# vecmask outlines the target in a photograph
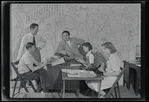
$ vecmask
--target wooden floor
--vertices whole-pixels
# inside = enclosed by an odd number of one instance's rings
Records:
[[[122,98],[141,98],[140,94],[139,94],[136,96],[131,86],[130,90],[129,91],[126,87],[122,86],[120,86],[121,99]],[[61,95],[60,91],[58,91],[54,90],[50,92],[48,96],[48,97],[45,98],[60,98],[61,96]],[[91,92],[87,94],[89,95],[84,95],[84,92],[80,92],[79,97],[79,98],[97,98],[97,93],[95,93],[93,97],[92,97]],[[65,98],[77,98],[75,93],[74,92],[66,91],[65,96]],[[20,93],[15,96],[14,98],[22,98],[24,96],[25,92],[26,91],[22,88]],[[10,98],[12,96],[13,86],[14,85],[10,86]],[[33,94],[34,94],[34,93],[31,88],[28,87],[30,93]],[[18,89],[17,87],[17,89],[16,92]],[[31,96],[30,94],[29,96]]]

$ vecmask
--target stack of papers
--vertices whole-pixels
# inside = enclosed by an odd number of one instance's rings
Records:
[[[59,58],[59,59],[54,60],[51,62],[52,66],[54,66],[60,64],[65,63],[65,62],[63,58]]]
[[[83,66],[80,64],[72,64],[69,66]]]
[[[82,72],[78,73],[80,74],[80,77],[96,77],[96,74],[92,71],[84,71],[86,72]]]
[[[93,71],[79,70],[66,69],[62,69],[63,72],[67,73],[68,77],[96,77],[96,75]]]

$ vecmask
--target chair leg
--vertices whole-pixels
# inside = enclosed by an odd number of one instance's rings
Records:
[[[119,83],[117,83],[118,94],[119,98],[121,98],[119,86]]]
[[[17,82],[17,81],[16,79],[13,91],[12,98],[14,97],[16,88]]]
[[[116,98],[117,98],[117,91],[115,86],[114,89],[114,90]]]
[[[88,88],[84,95],[87,95],[89,93],[90,89],[91,88]]]
[[[109,90],[109,91],[105,96],[105,98],[109,98],[114,89],[113,88]]]
[[[92,89],[92,98],[94,95],[94,91]]]
[[[19,88],[18,93],[19,93],[22,86],[22,84],[21,82]]]
[[[27,93],[28,92],[29,92],[26,86],[26,82],[21,82],[23,87]]]
[[[34,92],[36,92],[36,90],[32,82],[30,80],[29,83],[31,86]]]
[[[110,95],[114,98],[115,98],[113,94]]]

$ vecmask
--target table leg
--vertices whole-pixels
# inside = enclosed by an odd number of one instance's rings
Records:
[[[76,94],[77,98],[79,98],[79,91],[80,91],[78,87]]]
[[[62,99],[63,87],[63,81],[62,79],[61,91],[61,97]]]
[[[100,98],[101,94],[100,95],[101,87],[101,79],[98,84],[99,91],[98,92],[98,98]]]
[[[65,80],[63,80],[63,86],[62,90],[63,88],[62,92],[63,90],[62,98],[64,98],[65,92]]]

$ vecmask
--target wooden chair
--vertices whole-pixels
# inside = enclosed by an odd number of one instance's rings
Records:
[[[111,88],[106,89],[104,90],[106,93],[107,94],[103,96],[106,98],[110,98],[111,95],[113,98],[120,98],[121,98],[119,87],[119,82],[118,84],[119,80],[124,73],[125,69],[124,68],[120,68],[121,70],[121,71],[114,83]],[[92,98],[94,96],[94,92],[96,92],[92,90]],[[114,90],[115,96],[115,97],[114,96],[112,93]],[[92,89],[88,89],[86,93],[90,92],[88,91]],[[117,92],[118,90],[118,94],[117,96]]]
[[[27,82],[29,86],[30,85],[32,88],[34,92],[36,92],[35,88],[31,80],[24,80],[18,72],[18,70],[16,66],[14,66],[18,64],[15,62],[11,62],[11,64],[14,70],[17,75],[17,77],[15,79],[15,83],[13,91],[12,98],[17,94],[19,93],[21,88],[24,88],[26,92],[29,92],[26,86],[26,84]],[[20,81],[20,84],[19,89],[17,93],[15,93],[16,87],[18,81]]]
[[[119,87],[119,82],[118,84],[119,80],[124,73],[125,69],[126,68],[121,68],[121,71],[114,83],[111,88],[110,87],[107,93],[104,97],[106,98],[110,98],[110,94],[113,98],[114,97],[112,93],[113,91],[114,90],[116,98],[120,98],[121,98]],[[118,97],[117,96],[117,92],[118,90]],[[117,89],[117,90],[116,90],[116,89]]]

